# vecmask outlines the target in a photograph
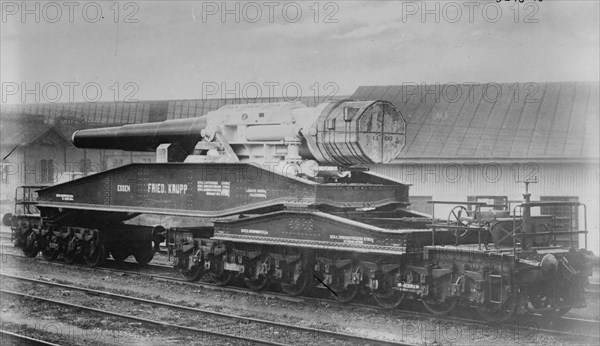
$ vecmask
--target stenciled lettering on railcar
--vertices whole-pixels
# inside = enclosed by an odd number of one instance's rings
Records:
[[[207,196],[225,196],[230,197],[230,182],[210,181],[197,181],[197,188],[198,192],[205,192]]]
[[[268,235],[268,231],[264,230],[248,229],[241,229],[241,233],[250,234],[255,234]]]
[[[131,189],[130,185],[123,185],[119,184],[118,186],[117,184],[117,192],[130,192],[131,190]]]
[[[152,183],[147,183],[147,193],[172,194],[186,194],[188,189],[188,184],[172,184]]]
[[[56,197],[59,198],[64,201],[74,201],[74,196],[71,194],[56,194]]]
[[[340,240],[344,243],[360,244],[369,243],[374,243],[374,239],[369,237],[354,236],[338,235],[330,235],[330,239],[335,240]]]
[[[246,189],[246,192],[250,198],[251,197],[265,198],[267,197],[267,193],[266,189]]]

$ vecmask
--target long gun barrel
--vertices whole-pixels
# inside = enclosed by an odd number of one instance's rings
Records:
[[[81,148],[95,148],[118,149],[133,151],[155,151],[160,144],[177,144],[189,162],[207,161],[212,157],[213,162],[267,162],[315,160],[320,163],[346,166],[388,163],[399,155],[405,143],[405,121],[393,104],[385,101],[340,101],[327,103],[314,107],[307,107],[298,102],[242,104],[225,106],[202,117],[178,120],[76,131],[72,138],[74,145]],[[218,152],[229,154],[225,159]]]
[[[204,115],[203,117],[173,120],[161,122],[127,125],[115,127],[110,127],[77,131],[72,135],[72,141],[75,146],[81,148],[108,149],[117,149],[129,151],[150,151],[154,152],[159,145],[163,143],[178,143],[186,152],[191,153],[196,143],[202,139],[201,131],[206,127],[207,119]]]

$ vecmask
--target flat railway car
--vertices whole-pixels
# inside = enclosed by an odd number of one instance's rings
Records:
[[[556,236],[568,231],[572,238],[587,230],[558,230],[553,217],[533,214],[531,210],[554,202],[531,202],[527,191],[522,202],[501,212],[486,210],[486,203],[435,201],[455,205],[447,218],[427,217],[410,209],[409,185],[369,171],[369,166],[388,163],[401,155],[405,140],[406,123],[399,111],[390,102],[345,100],[308,107],[296,102],[225,106],[202,117],[74,132],[72,140],[76,147],[156,152],[156,163],[127,165],[47,188],[26,188],[38,192],[34,204],[40,215],[15,213],[11,221],[14,242],[31,258],[41,252],[46,259],[61,257],[69,263],[81,258],[90,266],[100,265],[109,256],[120,262],[132,254],[141,265],[151,261],[158,244],[166,240],[174,257],[174,266],[187,280],[197,280],[206,275],[219,285],[227,285],[237,278],[255,291],[276,283],[288,295],[306,294],[318,284],[328,286],[336,300],[348,302],[359,294],[372,296],[381,307],[396,308],[406,299],[420,300],[433,314],[446,314],[461,304],[475,307],[488,322],[506,321],[521,312],[532,311],[558,315],[585,304],[583,290],[591,273],[589,261],[594,257],[584,249],[556,245]],[[139,223],[147,215],[165,215],[168,222],[161,225]],[[577,203],[567,203],[569,208],[585,207]]]

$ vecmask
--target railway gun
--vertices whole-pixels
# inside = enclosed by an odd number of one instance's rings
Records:
[[[133,255],[140,264],[151,262],[158,244],[166,240],[176,268],[190,282],[207,275],[218,285],[227,285],[238,278],[255,291],[276,283],[288,295],[306,294],[316,286],[327,287],[335,299],[347,303],[359,294],[371,295],[381,307],[396,308],[405,299],[421,300],[434,314],[446,314],[459,305],[473,306],[490,322],[506,321],[519,312],[537,311],[556,315],[585,305],[583,291],[591,272],[589,263],[594,257],[584,249],[576,249],[572,237],[587,230],[571,230],[570,246],[556,244],[557,231],[551,216],[531,216],[531,209],[543,205],[529,200],[529,194],[512,210],[485,212],[486,202],[432,202],[457,205],[446,219],[411,211],[408,184],[368,171],[371,165],[386,164],[401,155],[404,146],[406,123],[399,111],[390,102],[344,100],[308,107],[296,102],[225,106],[202,117],[78,131],[71,138],[76,147],[156,152],[156,163],[127,165],[50,187],[24,187],[38,193],[38,200],[32,202],[41,214],[36,216],[15,213],[11,221],[13,237],[26,256],[35,257],[39,252],[49,261],[60,256],[69,263],[81,258],[90,266],[100,265],[109,256],[120,262]],[[140,224],[146,215],[164,215],[165,224]]]

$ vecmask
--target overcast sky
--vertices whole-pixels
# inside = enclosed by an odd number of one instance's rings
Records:
[[[231,93],[267,96],[269,92],[279,97],[285,92],[295,94],[298,85],[303,96],[335,94],[348,96],[360,85],[399,85],[403,83],[524,82],[599,80],[599,1],[527,1],[521,4],[517,2],[459,2],[344,1],[268,2],[226,2],[229,13],[223,18],[222,2],[170,1],[135,1],[115,7],[112,2],[99,2],[86,6],[84,1],[68,5],[58,2],[62,15],[54,4],[39,3],[38,19],[34,2],[27,5],[32,12],[23,16],[21,2],[2,2],[1,63],[3,103],[21,103],[22,87],[34,89],[36,82],[40,84],[40,101],[55,99],[56,82],[61,88],[61,102],[95,99],[91,89],[83,96],[83,86],[91,83],[102,92],[101,100],[108,101],[115,99],[115,89],[119,90],[119,101],[131,93],[138,100],[189,99],[224,96],[224,88],[234,90],[237,82],[241,86]],[[432,11],[423,18],[421,13],[427,9]],[[95,23],[97,9],[103,12]],[[68,94],[69,84],[73,90],[73,97]],[[32,94],[26,97],[28,102],[34,101]]]

